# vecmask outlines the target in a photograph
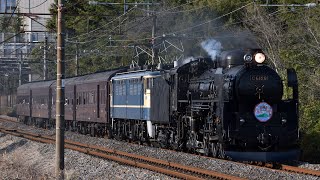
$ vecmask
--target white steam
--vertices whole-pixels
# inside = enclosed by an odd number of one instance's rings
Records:
[[[202,42],[201,43],[202,48],[211,56],[212,60],[215,60],[217,56],[221,53],[222,48],[223,48],[220,42],[213,39],[210,39],[206,40]]]

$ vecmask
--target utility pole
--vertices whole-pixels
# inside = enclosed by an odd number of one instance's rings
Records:
[[[155,55],[156,57],[155,48],[155,42],[156,26],[156,19],[157,17],[155,13],[153,13],[152,16],[153,16],[153,20],[152,33],[152,45],[151,43],[152,49],[152,63],[151,61],[152,67],[153,67],[155,63],[155,58],[156,60]]]
[[[44,49],[43,64],[43,80],[47,80],[48,76],[47,63],[47,53],[48,45],[47,47],[48,42],[48,38],[46,34],[45,36]]]
[[[22,51],[20,51],[19,67],[19,87],[22,83],[22,62],[23,64],[22,57],[23,59]]]
[[[64,139],[65,109],[64,105],[65,101],[65,25],[64,8],[64,4],[65,0],[58,0],[58,6],[57,4],[58,9],[57,34],[57,77],[56,100],[56,168],[56,179],[64,179]]]
[[[79,75],[79,67],[78,54],[78,41],[76,41],[76,58],[75,56],[76,65],[75,74],[76,76]]]
[[[126,14],[127,7],[126,2],[126,0],[123,1],[124,3],[123,2],[124,6],[124,14]]]

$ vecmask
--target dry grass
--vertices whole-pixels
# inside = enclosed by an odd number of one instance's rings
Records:
[[[25,166],[23,162],[24,158],[23,156],[15,154],[14,156],[6,153],[3,153],[0,159],[0,170],[1,168],[0,175],[1,179],[42,179],[53,179],[53,177],[47,174],[43,174],[42,172],[38,172],[33,166]]]

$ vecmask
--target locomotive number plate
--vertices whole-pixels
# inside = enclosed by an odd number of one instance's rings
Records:
[[[251,75],[250,78],[251,81],[267,81],[269,77],[266,75]]]

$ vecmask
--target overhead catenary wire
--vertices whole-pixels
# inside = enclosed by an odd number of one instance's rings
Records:
[[[254,3],[252,2],[251,2],[236,9],[230,12],[215,18],[204,22],[197,25],[180,30],[173,32],[165,33],[169,35],[170,35],[174,34],[188,30],[204,25],[216,20],[220,19],[226,16],[234,13]],[[124,42],[137,41],[143,41],[148,40],[151,38],[149,37],[147,38],[131,39],[114,40],[112,41],[120,41]],[[162,35],[160,36],[156,36],[155,39],[158,39],[163,37]],[[95,40],[89,40],[91,41],[82,42],[84,43],[92,42]],[[102,37],[109,36],[107,35],[103,35]],[[82,43],[81,42],[77,42],[80,43]]]
[[[67,38],[66,40],[69,40],[76,39],[83,36],[88,35],[101,29],[114,22],[123,16],[127,15],[129,13],[135,9],[137,7],[132,7],[134,8],[129,9],[126,14],[122,14],[114,19],[110,21],[106,24],[93,30],[92,30],[89,32],[82,34],[76,36],[71,38]]]
[[[210,20],[205,22],[192,27],[191,28],[198,27],[198,26],[206,24],[217,19],[219,19],[235,12],[242,9],[243,8],[253,3],[249,3],[249,4],[243,6],[239,8],[228,13],[213,19],[214,20]],[[115,40],[115,39],[111,41],[118,42],[124,42],[128,41],[126,42],[139,41],[150,40],[150,38],[142,38],[138,39],[129,39]],[[95,41],[93,40],[89,40],[91,41],[81,42],[77,42],[80,43],[86,43]],[[161,36],[157,36],[159,37],[155,37],[158,38],[163,37]],[[182,31],[183,31],[185,30],[181,30],[178,32]],[[103,36],[107,36],[109,35],[105,35]],[[190,28],[186,28],[189,29],[190,29]],[[99,38],[95,39],[96,40]],[[175,31],[177,32],[179,31]],[[171,34],[173,34],[172,32]]]
[[[209,23],[217,20],[229,15],[234,13],[254,3],[255,2],[250,2],[252,3],[249,3],[238,8],[228,13],[222,15],[210,20],[206,21],[190,27],[180,30],[172,32],[166,33],[170,35],[182,32],[193,29],[197,27],[199,27]],[[155,38],[159,38],[163,36],[158,36]]]
[[[91,33],[101,29],[106,26],[114,22],[118,19],[125,15],[126,15],[130,14],[128,13],[135,9],[131,8],[132,9],[128,10],[126,14],[123,14],[117,17],[101,27],[95,29],[89,32],[75,36],[75,37],[70,38],[66,39],[69,40],[70,43],[70,40],[78,38],[85,35],[91,34]],[[196,1],[190,1],[188,2],[187,2],[184,4],[170,8],[166,10],[165,10],[161,12],[165,12],[173,10],[178,8],[192,3]],[[133,8],[138,9],[136,6]]]
[[[92,38],[91,36],[91,40],[85,41],[74,41],[66,40],[66,42],[77,44],[84,44],[93,42],[99,40],[101,40],[101,38],[111,36],[111,34],[104,34],[102,35],[97,37],[93,39]],[[124,39],[120,40],[113,39],[112,41],[126,42],[131,41],[138,41],[147,40],[151,38],[142,38],[138,40],[136,39],[132,40],[128,39]],[[111,31],[112,32],[113,32],[122,25],[118,25],[114,27]],[[143,22],[153,17],[146,17],[141,21]],[[136,25],[134,26],[140,25],[139,23]],[[131,28],[126,29],[128,30]]]
[[[245,21],[241,21],[226,25],[214,27],[212,28],[218,28],[225,27],[238,24],[248,21],[249,20],[243,20]],[[237,36],[237,34],[233,34],[235,35],[231,35],[222,37],[219,38],[228,38]],[[125,41],[123,40],[112,40],[115,41]],[[244,7],[243,5],[243,7],[236,9],[239,10]],[[273,14],[274,16],[275,12],[274,12],[269,14]],[[200,39],[200,38],[204,38],[202,37],[196,37]],[[223,16],[219,16],[222,17],[226,15],[221,15]],[[246,7],[248,5],[247,3]],[[276,13],[280,13],[278,12],[276,12]],[[235,12],[234,10],[233,12]],[[228,14],[230,14],[229,12]],[[202,24],[204,24],[203,22]],[[249,34],[248,36],[250,36]]]
[[[140,8],[136,8],[139,10],[147,12],[155,13],[155,15],[159,15],[172,14],[182,13],[195,11],[198,10],[205,8],[207,8],[207,6],[203,6],[201,7],[197,7],[192,9],[177,11],[167,11],[169,12],[163,11],[158,11],[148,10]]]
[[[248,20],[242,20],[244,21],[240,21],[225,25],[212,27],[213,28],[221,28],[230,26],[246,22],[250,21]],[[236,32],[234,35],[230,35],[221,37],[219,37],[220,39],[234,37],[238,36],[238,35]],[[289,10],[287,10],[283,12],[279,11],[274,12],[267,14],[269,15],[273,15],[281,13],[285,13]],[[111,41],[117,42],[117,41],[121,42],[126,41],[133,41],[131,40],[113,40]],[[197,39],[202,39],[205,37],[194,37]],[[94,49],[98,50],[102,48],[103,46],[101,46],[99,47]],[[96,52],[92,51],[91,53],[89,49],[89,53],[91,54]],[[105,44],[104,46],[106,47],[109,45]],[[205,30],[202,30],[198,32],[204,31]],[[145,39],[149,39],[151,38],[147,38]],[[250,36],[249,34],[248,36]],[[189,38],[191,38],[190,36]],[[112,52],[114,52],[113,50]]]
[[[39,4],[32,7],[27,7],[19,6],[19,8],[24,9],[33,9],[38,7],[42,5],[48,1],[49,0],[44,0],[43,2],[39,3]]]
[[[9,27],[11,19],[13,16],[13,15],[15,12],[21,0],[18,0],[18,3],[17,1],[16,6],[10,16],[7,22],[8,23],[3,23],[3,27],[4,27],[3,31],[8,27]]]

